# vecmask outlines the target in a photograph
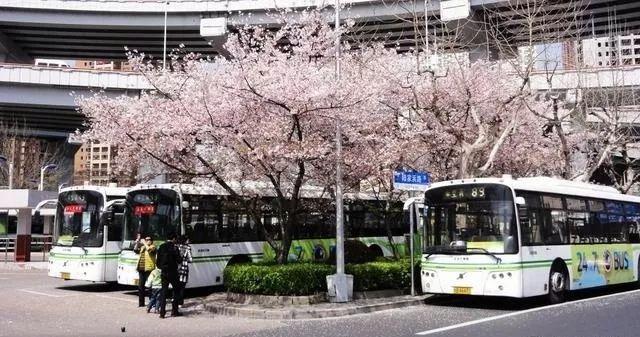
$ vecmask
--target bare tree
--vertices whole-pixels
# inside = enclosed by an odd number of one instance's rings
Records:
[[[45,184],[49,182],[57,182],[63,174],[64,168],[60,167],[64,162],[64,150],[63,152],[64,141],[53,141],[34,137],[31,130],[12,125],[4,124],[0,124],[0,154],[4,155],[9,162],[13,164],[13,188],[34,189],[38,187],[40,179],[40,170],[44,165],[53,164],[57,165],[61,168],[54,172],[49,172],[46,176]],[[0,185],[9,186],[9,177],[8,167],[6,164],[0,171]]]

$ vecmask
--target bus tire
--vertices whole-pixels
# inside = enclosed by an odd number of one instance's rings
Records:
[[[567,268],[563,261],[556,260],[552,265],[549,275],[548,299],[551,304],[563,303],[566,299],[569,286],[569,276]]]
[[[384,256],[384,253],[382,249],[379,245],[374,244],[370,246],[369,247],[369,251],[371,255],[375,258]]]
[[[227,266],[232,265],[239,264],[248,263],[252,261],[247,255],[235,255],[228,261]]]
[[[640,257],[638,260],[638,264],[636,264],[637,275],[636,286],[638,288],[640,288]]]

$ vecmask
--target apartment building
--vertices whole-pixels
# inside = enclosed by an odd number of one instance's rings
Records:
[[[106,143],[94,142],[83,144],[76,153],[74,159],[74,174],[73,185],[81,185],[85,184],[105,186],[111,183],[115,182],[122,186],[131,185],[133,181],[132,177],[116,174],[116,169],[115,157],[117,153],[117,148]]]

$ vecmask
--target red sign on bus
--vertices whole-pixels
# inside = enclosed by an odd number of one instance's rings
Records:
[[[82,213],[84,208],[84,206],[82,205],[68,205],[64,207],[64,213],[72,213],[70,214],[77,213]]]
[[[144,215],[151,214],[155,213],[155,205],[136,205],[134,208],[134,213],[136,216],[140,216]]]

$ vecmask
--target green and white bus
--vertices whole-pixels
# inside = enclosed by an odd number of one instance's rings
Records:
[[[497,178],[467,179],[435,183],[428,188],[424,198],[426,222],[424,233],[421,279],[422,291],[429,293],[504,296],[517,298],[546,295],[553,303],[563,301],[568,291],[638,281],[640,244],[639,230],[640,210],[640,197],[625,195],[610,187],[543,177],[513,179],[509,176]]]
[[[56,278],[80,280],[99,282],[116,282],[117,258],[121,250],[124,201],[127,188],[94,186],[74,186],[63,189],[59,192],[54,227],[54,244],[49,255],[48,275]],[[109,219],[104,217],[105,213],[112,215]]]
[[[223,284],[223,270],[228,263],[255,261],[274,258],[274,253],[251,217],[238,203],[233,201],[223,191],[203,188],[187,184],[161,184],[157,185],[139,185],[129,190],[126,199],[123,249],[119,258],[117,278],[119,284],[135,285],[139,282],[136,267],[138,256],[133,250],[134,241],[138,233],[143,236],[151,236],[158,247],[171,232],[187,235],[191,241],[193,263],[190,267],[188,288],[218,285]],[[345,236],[365,243],[371,252],[380,256],[392,256],[392,244],[397,252],[405,254],[405,239],[403,235],[408,229],[403,229],[402,202],[393,203],[391,208],[385,208],[386,201],[364,196],[345,195]],[[302,201],[305,209],[300,215],[299,225],[293,229],[293,240],[289,256],[290,261],[328,259],[335,248],[335,209],[331,204],[332,200],[327,197],[305,197]],[[266,207],[261,216],[266,227],[276,224],[278,220]],[[307,191],[305,195],[319,195],[321,191]],[[387,227],[391,231],[393,243],[388,238]]]

